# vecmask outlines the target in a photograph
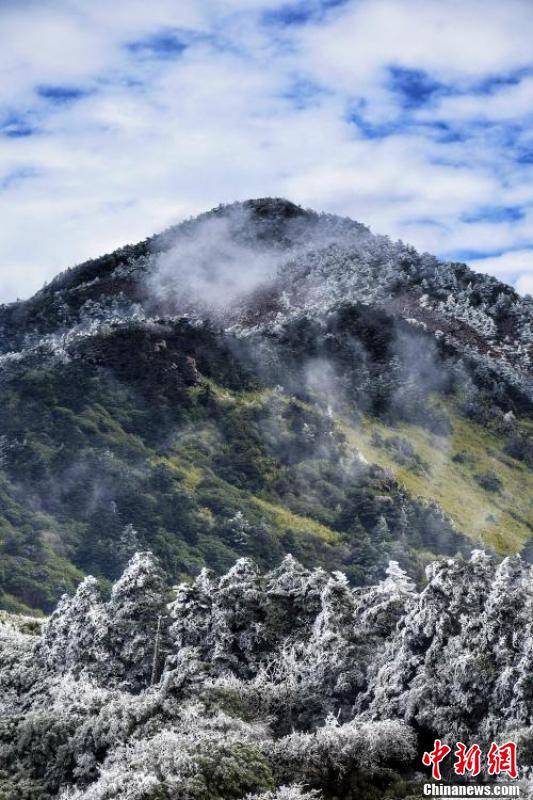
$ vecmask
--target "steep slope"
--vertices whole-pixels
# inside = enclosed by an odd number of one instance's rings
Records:
[[[532,303],[497,281],[374,235],[358,222],[304,210],[284,200],[265,199],[219,208],[146,241],[66,271],[29,300],[0,308],[0,538],[2,551],[1,602],[8,610],[48,609],[88,571],[111,581],[136,549],[151,548],[159,555],[170,579],[196,573],[205,562],[221,573],[241,554],[253,556],[267,569],[290,551],[307,565],[343,570],[358,584],[378,578],[392,555],[417,578],[425,561],[437,554],[467,552],[479,541],[501,553],[519,551],[533,533],[531,417],[533,396],[530,370]]]

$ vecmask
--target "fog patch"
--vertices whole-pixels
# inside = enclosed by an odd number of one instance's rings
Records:
[[[237,322],[247,311],[261,304],[261,297],[273,291],[280,296],[287,278],[322,260],[320,253],[340,242],[344,248],[353,248],[369,237],[368,229],[352,221],[305,211],[285,201],[275,199],[223,207],[184,224],[165,236],[164,250],[155,252],[146,282],[149,297],[160,314],[208,318],[222,322]]]
[[[237,207],[224,214],[205,217],[188,230],[180,231],[168,249],[154,257],[154,265],[148,280],[148,288],[158,306],[167,313],[222,319],[233,314],[250,294],[272,279],[282,258],[287,258],[291,252],[244,236],[241,231],[253,224],[250,218],[250,211],[242,207]]]

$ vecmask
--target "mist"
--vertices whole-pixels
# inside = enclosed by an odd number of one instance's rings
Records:
[[[243,312],[260,304],[262,293],[274,290],[280,302],[283,289],[288,288],[284,279],[290,274],[307,271],[307,267],[320,263],[320,254],[335,243],[349,249],[355,248],[370,236],[368,229],[358,223],[329,215],[306,211],[284,200],[266,199],[219,208],[179,227],[165,236],[164,251],[154,252],[146,284],[148,293],[158,310],[171,315],[179,314],[232,322]]]
[[[230,315],[248,295],[273,279],[281,260],[290,256],[292,248],[276,247],[256,239],[247,240],[239,233],[251,223],[249,210],[239,206],[222,215],[206,217],[198,221],[192,229],[184,232],[180,230],[166,251],[155,255],[153,268],[148,279],[148,288],[157,305],[169,313],[222,319]]]

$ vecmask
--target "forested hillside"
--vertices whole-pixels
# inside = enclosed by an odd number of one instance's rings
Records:
[[[66,271],[29,300],[0,307],[0,603],[9,612],[51,611],[59,597],[91,573],[108,589],[136,551],[151,549],[160,560],[167,582],[195,577],[204,565],[224,574],[239,556],[253,557],[262,569],[274,569],[288,552],[306,566],[343,571],[355,586],[371,585],[381,578],[391,557],[421,586],[425,565],[438,556],[468,555],[478,545],[498,556],[521,551],[527,561],[533,551],[532,466],[531,301],[495,280],[375,235],[359,223],[302,209],[284,200],[265,199],[221,207],[141,243]]]

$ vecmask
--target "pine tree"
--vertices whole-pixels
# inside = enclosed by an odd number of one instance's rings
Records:
[[[44,627],[42,638],[38,648],[38,656],[47,668],[57,672],[70,672],[76,676],[83,672],[101,678],[108,672],[109,617],[95,578],[89,576],[82,581],[73,597],[64,595]]]
[[[110,622],[109,635],[115,679],[134,691],[139,691],[149,685],[154,675],[158,676],[167,648],[167,621],[166,604],[168,597],[163,575],[151,552],[139,552],[132,558],[122,576],[113,586],[108,607]],[[154,652],[159,651],[159,663],[154,664]]]

